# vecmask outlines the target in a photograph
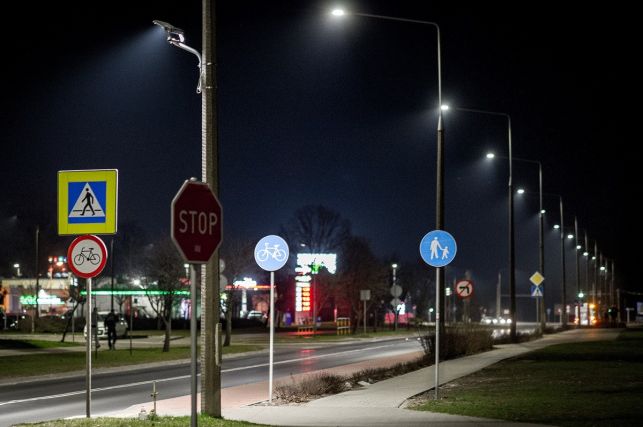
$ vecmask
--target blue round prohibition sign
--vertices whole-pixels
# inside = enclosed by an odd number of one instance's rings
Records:
[[[434,267],[442,267],[447,265],[453,261],[457,252],[457,245],[453,236],[448,232],[441,230],[433,230],[424,236],[420,243],[420,254],[425,263]]]
[[[283,267],[287,261],[289,256],[289,249],[287,244],[284,239],[276,235],[269,235],[262,238],[257,244],[254,251],[255,260],[261,269],[268,271],[276,271]]]

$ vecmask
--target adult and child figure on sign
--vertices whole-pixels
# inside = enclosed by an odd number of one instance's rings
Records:
[[[109,350],[115,350],[115,344],[117,337],[116,329],[116,325],[118,321],[118,317],[115,313],[113,309],[112,309],[105,318],[104,323],[107,330]]]
[[[437,237],[434,237],[430,245],[430,250],[431,252],[430,259],[439,258],[438,251],[438,249],[442,251],[442,255],[441,259],[448,259],[449,253],[449,251],[448,246],[442,247],[439,242]]]

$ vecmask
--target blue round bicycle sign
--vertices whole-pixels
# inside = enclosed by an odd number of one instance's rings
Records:
[[[269,235],[262,238],[256,245],[254,253],[255,260],[261,269],[268,271],[276,271],[283,267],[287,261],[289,256],[289,249],[287,244],[284,239],[279,236],[273,235]]]
[[[453,236],[448,232],[441,230],[433,230],[425,235],[421,241],[420,246],[420,253],[423,260],[432,267],[442,267],[447,265],[452,262],[455,257],[457,250],[457,245]]]

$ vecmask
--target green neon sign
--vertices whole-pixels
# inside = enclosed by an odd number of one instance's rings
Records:
[[[100,296],[102,295],[107,296],[111,296],[112,294],[116,296],[147,296],[145,295],[157,296],[170,294],[171,292],[167,291],[155,290],[151,290],[147,291],[143,290],[117,290],[113,291],[107,290],[94,290],[91,295]],[[181,290],[172,292],[172,294],[189,296],[190,292]],[[88,293],[85,291],[81,291],[80,295],[84,296]]]

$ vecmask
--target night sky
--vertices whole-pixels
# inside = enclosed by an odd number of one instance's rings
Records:
[[[417,263],[420,238],[434,227],[437,105],[436,36],[434,27],[359,17],[332,19],[327,12],[338,3],[310,1],[234,1],[218,1],[216,26],[220,183],[225,239],[257,239],[278,231],[298,207],[321,203],[351,221],[354,234],[368,237],[377,256],[399,259],[402,266]],[[170,202],[184,180],[201,172],[201,97],[195,93],[198,75],[195,56],[167,44],[162,30],[151,23],[154,18],[169,22],[186,31],[186,43],[201,50],[201,2],[136,1],[95,1],[13,5],[14,14],[6,13],[3,51],[2,142],[3,156],[0,222],[2,236],[1,269],[7,275],[13,262],[32,263],[34,224],[43,224],[43,251],[64,251],[72,238],[55,236],[57,170],[106,168],[119,170],[119,228],[142,226],[150,242],[169,232]],[[616,263],[618,288],[642,289],[634,270],[634,250],[627,247],[640,240],[640,227],[635,221],[639,163],[632,152],[639,139],[633,102],[640,92],[639,41],[633,10],[562,6],[557,2],[491,2],[365,1],[343,3],[348,10],[438,22],[442,30],[443,98],[449,105],[509,113],[513,123],[513,156],[543,162],[545,192],[563,195],[566,224],[573,225],[574,215],[601,252]],[[499,271],[507,282],[507,160],[486,161],[484,154],[490,150],[507,156],[506,122],[503,118],[449,110],[445,115],[446,174],[445,193],[445,228],[459,241],[458,256],[447,272],[448,281],[471,270],[481,302],[490,304]],[[514,184],[534,193],[516,197],[517,293],[528,292],[528,277],[538,268],[537,167],[515,161]],[[553,304],[560,279],[560,246],[552,225],[559,222],[557,198],[546,197],[546,278]],[[575,291],[574,252],[570,243],[567,251],[570,298]]]

